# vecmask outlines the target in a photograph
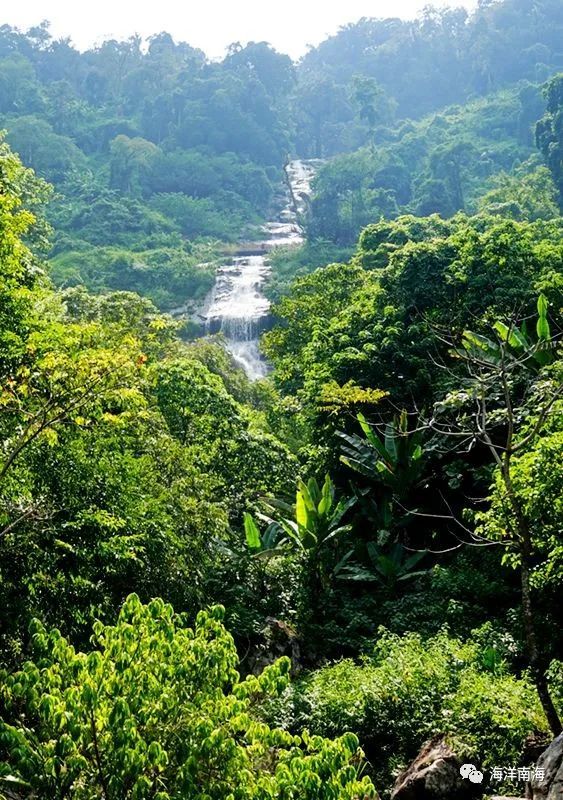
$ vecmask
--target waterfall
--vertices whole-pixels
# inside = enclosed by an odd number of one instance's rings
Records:
[[[206,328],[209,333],[221,332],[225,337],[227,348],[237,362],[243,367],[250,378],[255,379],[265,376],[267,372],[267,367],[259,351],[258,343],[259,335],[264,329],[269,316],[270,303],[261,292],[261,287],[270,270],[264,254],[234,258],[232,262],[219,268],[212,300],[206,316]]]
[[[259,350],[259,336],[267,328],[270,318],[270,303],[262,292],[263,285],[271,271],[267,253],[277,247],[295,246],[304,241],[299,218],[305,213],[312,179],[317,166],[316,162],[295,160],[286,165],[287,188],[284,194],[283,205],[278,215],[264,226],[265,240],[244,248],[252,254],[237,256],[229,263],[218,269],[216,283],[207,307],[205,326],[208,334],[222,332],[226,341],[226,347],[251,380],[263,377],[268,373],[268,366]]]

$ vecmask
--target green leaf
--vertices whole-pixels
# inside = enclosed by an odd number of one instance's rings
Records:
[[[408,558],[404,561],[403,568],[406,572],[418,564],[427,554],[426,550],[421,552],[418,552],[413,554]]]
[[[537,301],[538,319],[536,328],[538,339],[542,341],[548,341],[551,337],[549,324],[547,318],[548,302],[546,297],[541,293]]]
[[[309,511],[314,513],[316,510],[316,504],[314,501],[308,486],[300,479],[298,482],[298,495],[301,493],[302,501],[305,506]],[[319,493],[318,486],[315,481],[313,485],[316,489],[316,492],[314,487],[313,489],[314,494],[315,493]],[[319,495],[320,498],[320,492]]]
[[[328,474],[327,474],[322,488],[321,499],[318,506],[318,512],[320,516],[326,517],[332,506],[334,497],[334,486]]]
[[[19,786],[25,788],[31,788],[30,784],[22,779],[12,775],[1,775],[0,780],[1,782]]]
[[[309,517],[306,502],[304,490],[297,490],[296,497],[295,518],[298,525],[305,529],[308,527]],[[308,491],[304,485],[305,492]]]
[[[499,321],[496,321],[493,326],[499,335],[500,339],[505,342],[511,347],[517,350],[527,349],[530,344],[524,335],[516,328],[507,325]]]
[[[261,547],[261,538],[259,529],[251,514],[244,512],[244,527],[247,545],[252,550],[259,550]]]
[[[343,534],[350,532],[352,526],[348,525],[344,525],[332,530],[328,533],[324,540],[326,542],[334,539]]]
[[[338,525],[342,519],[348,511],[357,501],[357,497],[350,497],[352,498],[344,499],[346,498],[341,499],[336,507],[334,514],[331,521],[333,525]]]
[[[309,496],[311,499],[312,506],[315,508],[317,507],[321,499],[321,492],[319,486],[315,478],[310,478],[307,484],[307,488]]]
[[[373,447],[381,458],[388,464],[389,459],[389,454],[384,445],[373,431],[364,416],[360,413],[357,418],[368,441]]]
[[[476,350],[480,352],[482,358],[491,360],[494,364],[500,359],[500,349],[497,343],[486,337],[467,330],[463,332],[462,343],[465,350],[470,353],[475,353]]]

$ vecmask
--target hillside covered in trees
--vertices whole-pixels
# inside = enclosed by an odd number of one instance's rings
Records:
[[[167,34],[105,43],[84,53],[52,37],[46,22],[26,32],[0,26],[0,332],[0,799],[10,800],[437,800],[507,796],[559,800],[563,783],[563,357],[563,6],[559,0],[481,0],[476,11],[426,9],[416,20],[363,19],[342,29],[295,63],[264,42],[233,44],[220,62]],[[221,334],[204,337],[197,316],[227,255],[267,245],[264,224],[279,209],[289,159],[315,159],[312,194],[295,203],[304,238],[298,246],[273,249],[266,291],[274,306],[260,344],[271,372],[252,382],[233,360]],[[482,775],[476,783],[458,772],[465,761]]]

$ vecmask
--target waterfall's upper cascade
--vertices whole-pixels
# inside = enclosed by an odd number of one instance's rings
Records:
[[[303,240],[299,219],[305,211],[317,162],[295,160],[286,165],[287,186],[283,206],[277,217],[264,226],[265,240],[244,248],[253,254],[234,257],[231,262],[219,268],[213,293],[205,315],[206,327],[209,333],[223,332],[227,348],[252,380],[267,375],[268,367],[260,353],[258,345],[259,336],[268,324],[270,304],[261,290],[270,270],[267,252],[277,247],[299,245]]]

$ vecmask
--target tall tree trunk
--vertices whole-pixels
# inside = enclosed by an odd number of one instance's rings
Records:
[[[535,619],[530,582],[530,571],[532,551],[532,539],[528,521],[513,486],[511,472],[512,442],[512,433],[510,433],[501,469],[502,476],[507,495],[515,517],[517,534],[519,545],[521,564],[520,572],[521,578],[521,605],[529,664],[538,695],[549,726],[554,736],[558,736],[563,730],[560,718],[552,700],[546,676],[545,666],[539,652],[535,627]]]
[[[532,601],[531,595],[529,553],[529,547],[525,541],[522,550],[521,579],[521,599],[524,627],[530,666],[537,692],[549,726],[554,736],[558,736],[562,731],[562,725],[558,714],[551,697],[543,665],[538,650]]]

